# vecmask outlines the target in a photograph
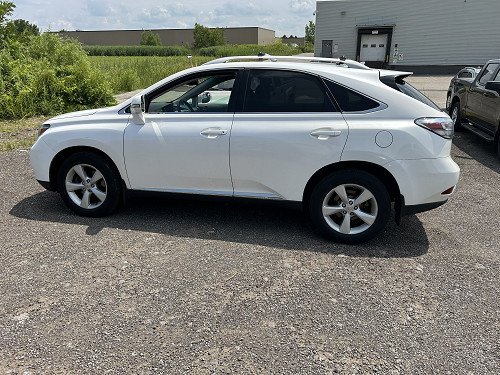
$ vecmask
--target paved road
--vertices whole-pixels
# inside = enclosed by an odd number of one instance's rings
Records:
[[[0,153],[0,268],[0,374],[220,374],[224,373],[353,374],[498,374],[500,370],[500,286],[499,197],[500,165],[487,145],[468,134],[458,135],[453,153],[463,172],[460,189],[447,205],[428,213],[407,217],[401,227],[391,224],[380,237],[367,245],[351,247],[329,243],[315,236],[300,213],[270,205],[213,203],[209,202],[137,199],[115,216],[102,219],[81,218],[70,214],[56,194],[43,191],[33,179],[26,152]]]

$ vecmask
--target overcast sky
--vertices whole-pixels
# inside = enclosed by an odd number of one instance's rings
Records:
[[[188,1],[166,0],[18,0],[13,0],[16,5],[14,18],[22,18],[34,23],[42,30],[58,31],[62,29],[71,30],[141,29],[162,28],[191,28],[197,22],[210,27],[257,26],[275,30],[278,37],[284,34],[303,36],[306,23],[310,20],[314,20],[315,0],[194,0]]]

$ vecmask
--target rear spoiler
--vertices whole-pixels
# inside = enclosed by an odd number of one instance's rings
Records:
[[[381,80],[386,77],[389,77],[397,81],[401,81],[410,76],[413,75],[413,72],[398,71],[390,70],[379,70],[379,75]]]

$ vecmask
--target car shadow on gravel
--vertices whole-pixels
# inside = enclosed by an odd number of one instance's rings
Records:
[[[493,171],[500,174],[500,162],[496,155],[496,151],[493,144],[487,142],[477,136],[466,131],[456,132],[452,143],[467,156],[465,156],[456,154],[452,157],[464,160],[464,162],[468,159],[473,159],[477,161]]]
[[[56,193],[46,191],[23,199],[11,209],[10,214],[19,218],[44,222],[85,225],[87,235],[95,235],[105,228],[157,233],[169,236],[240,243],[294,250],[339,254],[356,257],[396,258],[421,256],[427,252],[429,245],[427,236],[420,220],[415,216],[405,217],[401,226],[397,226],[392,219],[386,228],[378,237],[366,244],[350,246],[333,243],[318,236],[311,228],[302,211],[270,202],[252,201],[211,201],[188,198],[151,198],[137,197],[128,201],[127,206],[114,215],[103,218],[88,218],[77,216],[69,211]]]

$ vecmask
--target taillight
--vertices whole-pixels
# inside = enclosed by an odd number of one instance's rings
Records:
[[[453,122],[450,118],[444,117],[435,118],[431,117],[427,117],[425,118],[420,118],[415,120],[415,124],[416,124],[441,136],[448,139],[452,138],[454,134],[454,127]]]
[[[39,137],[46,131],[50,128],[50,124],[44,124],[39,128],[38,137]]]

